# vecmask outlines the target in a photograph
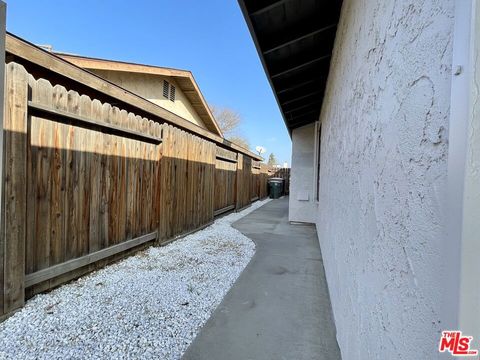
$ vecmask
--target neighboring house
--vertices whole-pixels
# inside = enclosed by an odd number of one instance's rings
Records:
[[[53,52],[58,56],[105,79],[138,95],[217,135],[223,136],[193,76],[190,71],[131,63],[72,55],[58,52]]]
[[[480,275],[480,153],[479,94],[480,14],[478,2],[473,0],[405,1],[362,0],[326,1],[302,0],[272,1],[238,0],[243,12],[293,142],[289,220],[316,224],[333,310],[339,345],[344,359],[433,359],[439,357],[438,346],[442,330],[460,330],[474,337],[474,347],[478,348],[480,333],[480,287],[478,279]]]

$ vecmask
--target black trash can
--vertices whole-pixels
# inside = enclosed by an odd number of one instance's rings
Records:
[[[269,197],[273,199],[277,199],[280,198],[283,194],[284,184],[284,180],[281,178],[270,178],[269,180],[268,178],[269,193]]]

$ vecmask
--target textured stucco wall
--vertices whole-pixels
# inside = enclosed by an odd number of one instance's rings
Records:
[[[294,129],[292,133],[292,162],[290,183],[289,206],[289,221],[294,221],[311,223],[315,223],[316,204],[314,196],[314,160],[315,138],[315,125],[311,124],[300,128]]]
[[[344,359],[433,359],[438,357],[437,347],[441,325],[440,301],[442,297],[441,258],[440,248],[445,227],[444,213],[447,167],[447,146],[454,0],[386,0],[345,0],[342,12],[322,114],[320,204],[316,223],[323,256],[336,324],[338,341]]]
[[[173,79],[155,75],[123,72],[92,69],[90,71],[126,89],[139,95],[152,102],[157,104],[166,109],[201,127],[206,128],[200,117],[190,103],[188,99]],[[173,102],[163,96],[163,81],[164,79],[176,87],[175,94],[176,100]]]

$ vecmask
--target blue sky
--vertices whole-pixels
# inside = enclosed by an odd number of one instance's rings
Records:
[[[7,30],[33,43],[53,45],[55,50],[96,57],[150,64],[191,70],[208,102],[215,105],[229,107],[238,111],[243,119],[241,131],[253,147],[261,145],[267,149],[266,155],[273,151],[280,162],[287,161],[290,165],[291,153],[291,142],[242,15],[236,0],[169,0],[138,0],[133,2],[124,0],[44,0],[40,1],[22,0],[7,0]]]

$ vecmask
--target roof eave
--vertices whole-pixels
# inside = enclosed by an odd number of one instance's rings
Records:
[[[240,7],[248,28],[256,49],[259,57],[261,61],[263,69],[265,73],[270,86],[278,107],[282,116],[282,118],[291,138],[291,131],[289,127],[283,112],[281,109],[280,103],[273,84],[270,74],[266,65],[264,57],[252,24],[248,11],[244,2],[244,0],[238,0]]]

